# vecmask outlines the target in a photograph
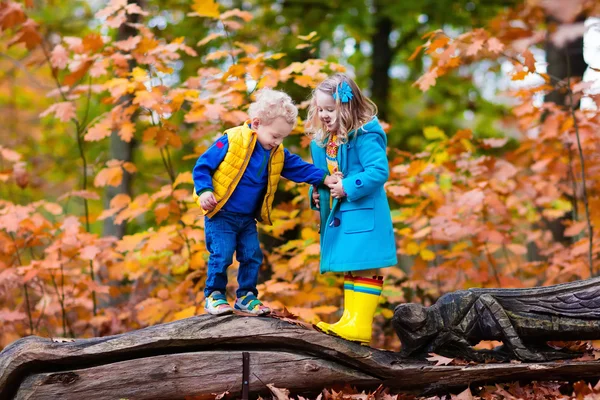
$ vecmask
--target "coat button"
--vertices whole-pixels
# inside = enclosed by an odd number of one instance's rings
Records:
[[[359,179],[358,178],[355,182],[355,183],[357,186],[361,186],[362,185],[362,181]]]

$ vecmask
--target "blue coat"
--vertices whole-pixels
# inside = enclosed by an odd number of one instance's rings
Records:
[[[330,189],[323,185],[318,187],[320,198],[321,237],[321,255],[320,268],[321,272],[346,272],[393,266],[397,264],[396,247],[389,205],[383,185],[389,177],[389,168],[386,152],[387,138],[378,120],[375,116],[371,121],[349,135],[348,143],[340,145],[338,152],[338,166],[344,177],[342,183],[347,196],[339,200],[335,198],[330,209]],[[311,144],[311,153],[315,166],[327,170],[325,148],[318,146],[314,140]]]

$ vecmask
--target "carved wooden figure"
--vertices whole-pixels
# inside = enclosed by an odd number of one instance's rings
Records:
[[[575,357],[581,354],[552,348],[547,345],[546,341],[564,341],[600,339],[600,277],[552,286],[521,289],[485,289],[479,288],[449,293],[441,297],[434,305],[427,307],[413,303],[403,304],[396,307],[392,323],[402,343],[402,355],[410,357],[422,357],[432,352],[448,356],[480,361],[492,358],[499,360],[517,359],[523,361],[541,361]],[[492,351],[475,350],[472,346],[482,340],[500,340],[504,345]]]

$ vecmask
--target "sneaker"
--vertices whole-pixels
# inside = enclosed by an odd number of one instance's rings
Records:
[[[271,313],[271,309],[263,305],[263,304],[252,292],[248,292],[245,296],[240,297],[236,299],[234,306],[235,309],[241,311],[257,315],[263,315]]]
[[[226,296],[219,291],[214,291],[206,298],[205,305],[205,309],[207,313],[214,315],[223,315],[232,313],[233,309],[227,301]]]

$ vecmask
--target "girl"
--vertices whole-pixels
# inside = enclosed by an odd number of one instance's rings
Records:
[[[312,136],[311,153],[315,165],[343,178],[327,186],[311,187],[311,208],[320,210],[321,226],[321,272],[346,272],[344,283],[344,312],[340,321],[334,324],[320,322],[317,326],[323,331],[349,340],[367,343],[371,340],[373,319],[382,289],[383,277],[375,275],[373,269],[397,265],[396,248],[389,206],[384,187],[389,174],[386,150],[387,141],[386,136],[376,116],[377,108],[373,102],[362,94],[355,82],[344,74],[335,74],[320,83],[313,92],[309,109],[307,127]]]

